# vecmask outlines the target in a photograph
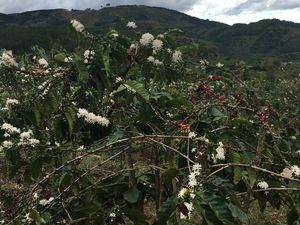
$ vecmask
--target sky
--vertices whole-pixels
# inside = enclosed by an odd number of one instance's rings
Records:
[[[207,19],[226,23],[231,25],[237,23],[246,23],[255,22],[264,19],[269,19],[276,18],[278,19],[292,21],[300,23],[300,0],[0,0],[0,13],[15,13],[33,10],[44,9],[62,8],[71,9],[84,9],[88,8],[99,9],[103,5],[109,3],[113,6],[120,5],[144,5],[164,7],[180,11],[192,16],[203,19]]]

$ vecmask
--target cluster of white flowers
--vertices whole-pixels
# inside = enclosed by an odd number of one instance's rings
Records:
[[[114,30],[112,30],[112,32],[110,34],[111,37],[116,38],[119,36],[118,32]]]
[[[43,206],[45,206],[51,203],[54,199],[55,198],[51,197],[47,200],[48,199],[43,199],[39,201],[39,204]]]
[[[199,138],[199,140],[205,142],[207,144],[211,143],[210,142],[209,139],[204,136],[203,136]]]
[[[7,148],[5,149],[9,149],[13,146],[13,142],[9,141],[3,141],[2,146],[3,149]]]
[[[88,112],[86,109],[84,109],[80,108],[77,114],[78,118],[84,118],[85,121],[92,124],[98,123],[99,125],[108,127],[110,122],[109,121],[107,118],[100,116],[98,116],[93,113]]]
[[[209,64],[209,63],[206,59],[202,59],[201,61],[200,59],[200,64],[202,69],[205,69]]]
[[[177,63],[182,60],[182,54],[179,50],[175,50],[172,56],[172,61],[175,63]]]
[[[197,176],[200,175],[201,170],[202,168],[200,164],[195,164],[192,169],[192,171],[189,175],[189,179],[188,186],[191,188],[193,188],[197,186],[198,185]]]
[[[115,83],[119,83],[123,82],[123,79],[121,77],[117,77],[115,81]]]
[[[188,212],[187,216],[180,212],[180,219],[184,220],[189,219],[191,218],[192,212],[194,209],[193,203],[184,202],[185,207],[187,208]]]
[[[64,61],[65,63],[69,63],[73,61],[73,59],[70,55],[69,57],[65,57]]]
[[[89,61],[89,60],[93,59],[93,58],[95,54],[96,53],[92,50],[85,50],[84,55],[84,59],[85,57],[84,63],[86,63],[86,65]]]
[[[40,89],[38,90],[43,90],[43,93],[40,95],[44,96],[49,92],[51,85],[49,82],[49,80],[44,82],[36,88]]]
[[[81,151],[85,149],[86,148],[82,145],[83,146],[79,146],[77,149],[77,151]]]
[[[198,184],[196,177],[201,174],[200,173],[202,169],[201,165],[197,163],[193,166],[191,174],[189,176],[188,188],[183,187],[179,192],[178,195],[179,200],[180,199],[185,199],[185,197],[189,197],[192,201],[194,199],[196,195],[194,191],[194,186],[195,188]],[[192,212],[194,208],[192,202],[185,202],[183,203],[188,211],[187,215],[182,213],[180,213],[180,219],[190,219],[191,217]],[[201,187],[201,184],[200,185]]]
[[[43,67],[48,67],[49,65],[49,64],[44,58],[40,58],[38,61],[38,64]]]
[[[20,143],[19,141],[18,145],[30,145],[34,147],[38,144],[40,143],[40,141],[34,138],[32,138],[33,134],[32,130],[30,129],[27,131],[25,131],[20,134]]]
[[[178,199],[179,198],[183,199],[185,195],[188,191],[188,189],[184,187],[179,191],[178,195]]]
[[[293,165],[291,168],[292,173],[297,177],[299,177],[300,175],[300,169],[297,165]]]
[[[14,134],[19,133],[21,132],[19,128],[17,128],[12,125],[8,123],[4,123],[3,125],[2,123],[1,129],[4,130],[9,134]]]
[[[225,65],[219,62],[216,64],[216,67],[221,68]]]
[[[77,32],[83,32],[85,28],[83,24],[82,24],[78,21],[74,19],[70,21],[70,22],[74,28]]]
[[[165,37],[164,34],[161,34],[157,35],[157,37],[163,39]]]
[[[116,217],[116,215],[113,211],[112,213],[110,213],[109,217],[114,218]]]
[[[137,26],[135,22],[131,21],[130,20],[127,24],[127,27],[135,29],[136,27],[137,29]]]
[[[157,39],[153,40],[152,44],[152,48],[155,52],[161,50],[163,46],[163,42],[161,40]]]
[[[147,46],[154,40],[154,36],[153,35],[149,33],[144,33],[146,34],[143,34],[140,40],[140,44],[144,46]]]
[[[154,58],[153,56],[149,56],[147,59],[147,61],[148,61],[153,64],[153,65],[158,66],[163,64],[163,62],[159,60]]]
[[[260,181],[259,183],[258,181],[257,187],[262,188],[260,189],[265,189],[269,188],[269,187],[268,183],[264,181]]]
[[[4,64],[5,66],[12,67],[12,66],[17,67],[18,65],[14,58],[11,50],[9,51],[3,51],[1,56],[0,59],[0,64]]]
[[[225,151],[224,146],[222,142],[219,142],[219,146],[217,147],[216,152],[215,159],[220,160],[225,160]]]
[[[12,105],[16,105],[20,103],[19,102],[17,99],[8,99],[7,98],[5,107],[8,108]]]
[[[196,137],[198,135],[194,132],[189,132],[188,137],[189,138],[191,139]]]

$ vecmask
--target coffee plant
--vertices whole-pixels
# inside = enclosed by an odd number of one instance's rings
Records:
[[[222,225],[251,224],[248,214],[253,204],[258,202],[261,212],[269,205],[277,209],[284,206],[288,207],[287,222],[292,225],[300,224],[299,212],[300,196],[300,161],[299,80],[297,76],[283,77],[268,81],[258,74],[249,73],[247,65],[241,63],[229,66],[197,59],[197,44],[177,46],[176,37],[182,31],[174,29],[155,36],[149,33],[141,34],[133,21],[126,24],[132,35],[125,36],[112,29],[107,34],[95,36],[88,32],[80,22],[72,20],[70,26],[78,45],[74,52],[68,52],[63,49],[54,49],[47,53],[39,47],[33,47],[31,53],[15,57],[11,51],[3,50],[1,54],[0,77],[0,126],[1,155],[9,178],[15,181],[22,189],[15,198],[1,194],[0,216],[2,224],[134,224],[139,225],[189,224]]]

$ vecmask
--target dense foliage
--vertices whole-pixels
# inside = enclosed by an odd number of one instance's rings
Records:
[[[229,225],[250,223],[248,216],[249,208],[257,201],[262,212],[269,203],[274,209],[288,205],[287,224],[295,225],[300,223],[299,215],[300,165],[299,77],[287,65],[277,77],[270,78],[271,68],[266,72],[254,72],[243,62],[228,67],[218,62],[213,63],[203,59],[195,65],[193,58],[197,53],[197,45],[177,46],[174,37],[180,30],[171,30],[155,36],[149,33],[141,34],[133,21],[127,24],[133,39],[111,30],[105,35],[97,36],[88,33],[80,22],[71,20],[72,30],[78,46],[74,52],[57,49],[47,52],[35,46],[30,53],[14,58],[11,51],[2,50],[1,57],[0,121],[1,125],[0,136],[2,156],[10,178],[16,180],[22,189],[16,198],[0,190],[2,223],[15,224],[202,224],[210,225],[219,224]]]

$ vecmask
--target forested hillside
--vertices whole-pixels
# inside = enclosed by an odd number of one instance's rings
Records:
[[[236,24],[232,26],[212,21],[198,19],[176,11],[157,7],[137,6],[120,6],[111,8],[104,8],[100,10],[88,10],[82,11],[74,10],[70,11],[61,9],[53,10],[44,10],[20,13],[21,14],[0,15],[0,48],[11,49],[17,52],[24,52],[34,45],[38,45],[46,49],[50,49],[53,45],[58,46],[62,46],[68,49],[72,49],[76,44],[70,36],[67,28],[70,20],[74,18],[79,20],[86,24],[87,30],[95,34],[107,32],[111,28],[127,33],[124,28],[125,21],[132,20],[136,21],[139,25],[141,32],[147,31],[158,34],[167,30],[175,28],[181,29],[184,33],[178,37],[179,43],[188,43],[193,42],[198,43],[201,56],[209,58],[214,57],[225,57],[243,59],[261,59],[267,57],[274,57],[287,60],[300,59],[300,24],[277,20],[263,20],[256,23],[244,24]]]

